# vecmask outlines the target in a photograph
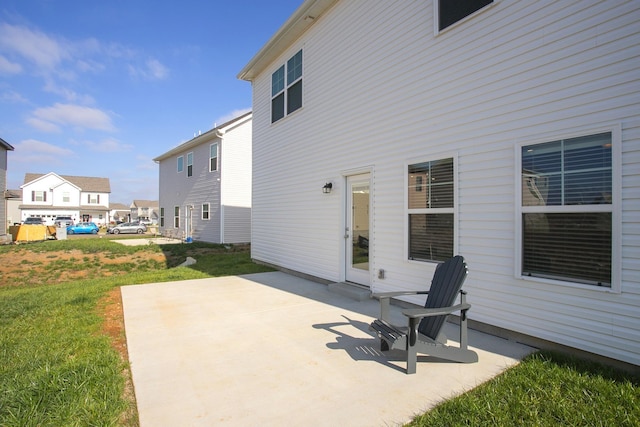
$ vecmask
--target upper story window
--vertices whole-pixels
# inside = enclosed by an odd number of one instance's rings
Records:
[[[193,175],[193,152],[191,152],[187,154],[187,176],[190,177]]]
[[[62,196],[63,202],[68,203],[70,202],[70,193],[68,192],[63,192],[63,198]]]
[[[46,202],[46,191],[32,191],[32,195],[31,200],[35,202]]]
[[[521,171],[520,235],[522,252],[520,274],[525,277],[535,277],[608,287],[612,285],[613,240],[615,225],[612,220],[614,195],[613,180],[613,132],[606,132],[597,134],[522,146],[520,151]]]
[[[88,204],[99,204],[100,202],[100,195],[98,194],[87,194],[87,200]]]
[[[177,159],[177,172],[180,173],[184,170],[184,156],[179,156]]]
[[[436,6],[437,4],[438,30],[441,31],[450,26],[485,7],[492,3],[495,0],[435,0]]]
[[[300,50],[283,65],[272,74],[272,81],[271,122],[273,123],[281,119],[302,107],[302,83],[303,63],[302,50]]]
[[[449,158],[408,165],[407,172],[408,245],[408,258],[412,260],[431,261],[442,261],[446,260],[454,255],[455,195],[454,168],[454,158]]]
[[[210,160],[209,164],[210,168],[210,172],[216,171],[218,168],[218,145],[219,144],[215,143],[210,145]]]

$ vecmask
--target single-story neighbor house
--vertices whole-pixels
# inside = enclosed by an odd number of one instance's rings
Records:
[[[392,1],[306,0],[245,66],[237,76],[253,84],[253,152],[252,257],[259,261],[327,281],[354,283],[375,292],[426,289],[437,263],[455,254],[464,255],[471,271],[465,285],[472,308],[468,316],[476,327],[547,344],[568,347],[632,365],[640,365],[640,2],[622,0],[565,2],[559,1],[456,0]]]
[[[123,203],[116,203],[112,202],[109,206],[110,211],[109,218],[109,222],[114,222],[119,221],[126,222],[130,221],[131,208]]]
[[[29,173],[25,174],[24,184],[20,187],[23,194],[20,207],[23,222],[28,217],[42,217],[45,224],[53,225],[56,216],[71,216],[75,222],[94,222],[98,225],[107,225],[109,210],[110,183],[109,178],[60,175],[52,172],[45,174]]]
[[[205,132],[153,159],[159,166],[159,200],[160,214],[159,225],[161,234],[182,239],[216,243],[248,243],[251,237],[251,167],[252,115],[250,111]]]

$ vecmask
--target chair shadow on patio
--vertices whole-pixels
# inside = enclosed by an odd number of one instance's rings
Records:
[[[406,358],[403,351],[397,350],[393,350],[382,352],[379,348],[379,340],[374,334],[369,331],[369,323],[357,320],[351,319],[344,315],[341,315],[346,321],[318,324],[314,324],[312,328],[319,329],[323,329],[336,335],[335,341],[326,343],[327,348],[334,350],[343,350],[355,361],[373,361],[385,366],[404,373],[405,370],[403,366],[391,362],[398,362],[402,363]],[[453,363],[449,361],[426,355],[418,355],[418,362],[437,363]],[[354,329],[353,334],[348,333],[350,328]],[[361,337],[362,333],[370,337]]]

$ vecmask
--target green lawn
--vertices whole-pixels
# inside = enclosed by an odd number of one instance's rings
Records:
[[[126,247],[106,239],[79,239],[0,247],[0,266],[14,265],[0,274],[0,426],[137,426],[138,422],[134,400],[126,394],[128,367],[101,328],[104,322],[98,303],[115,287],[137,284],[269,271],[266,267],[252,263],[247,248],[203,244],[153,245]],[[595,364],[552,353],[536,353],[496,378],[459,397],[446,402],[414,420],[410,426],[557,426],[640,426],[640,378]],[[176,267],[189,256],[199,261],[191,267]]]

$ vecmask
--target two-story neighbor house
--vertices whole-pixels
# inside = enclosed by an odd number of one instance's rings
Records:
[[[3,197],[0,198],[0,240],[4,239],[7,233],[7,220],[6,189],[6,174],[8,162],[8,158],[7,153],[15,148],[1,138],[0,139],[0,189]]]
[[[253,85],[253,149],[252,258],[329,281],[356,283],[376,291],[425,289],[438,262],[458,253],[465,257],[471,269],[466,285],[474,325],[540,342],[559,344],[638,366],[640,359],[640,1],[566,1],[451,0],[393,1],[306,0],[238,74]]]
[[[134,200],[130,206],[130,215],[131,221],[148,221],[157,224],[159,219],[159,205],[158,201],[146,200]]]
[[[246,113],[195,137],[188,141],[154,159],[159,165],[159,181],[160,231],[163,235],[186,239],[216,243],[245,243],[250,241],[251,233],[251,161],[252,113]]]
[[[59,175],[51,172],[46,174],[27,173],[21,188],[23,194],[21,208],[22,220],[28,217],[42,217],[45,224],[52,225],[57,216],[71,216],[75,222],[86,221],[92,221],[99,225],[106,225],[109,214],[110,183],[108,178]]]

